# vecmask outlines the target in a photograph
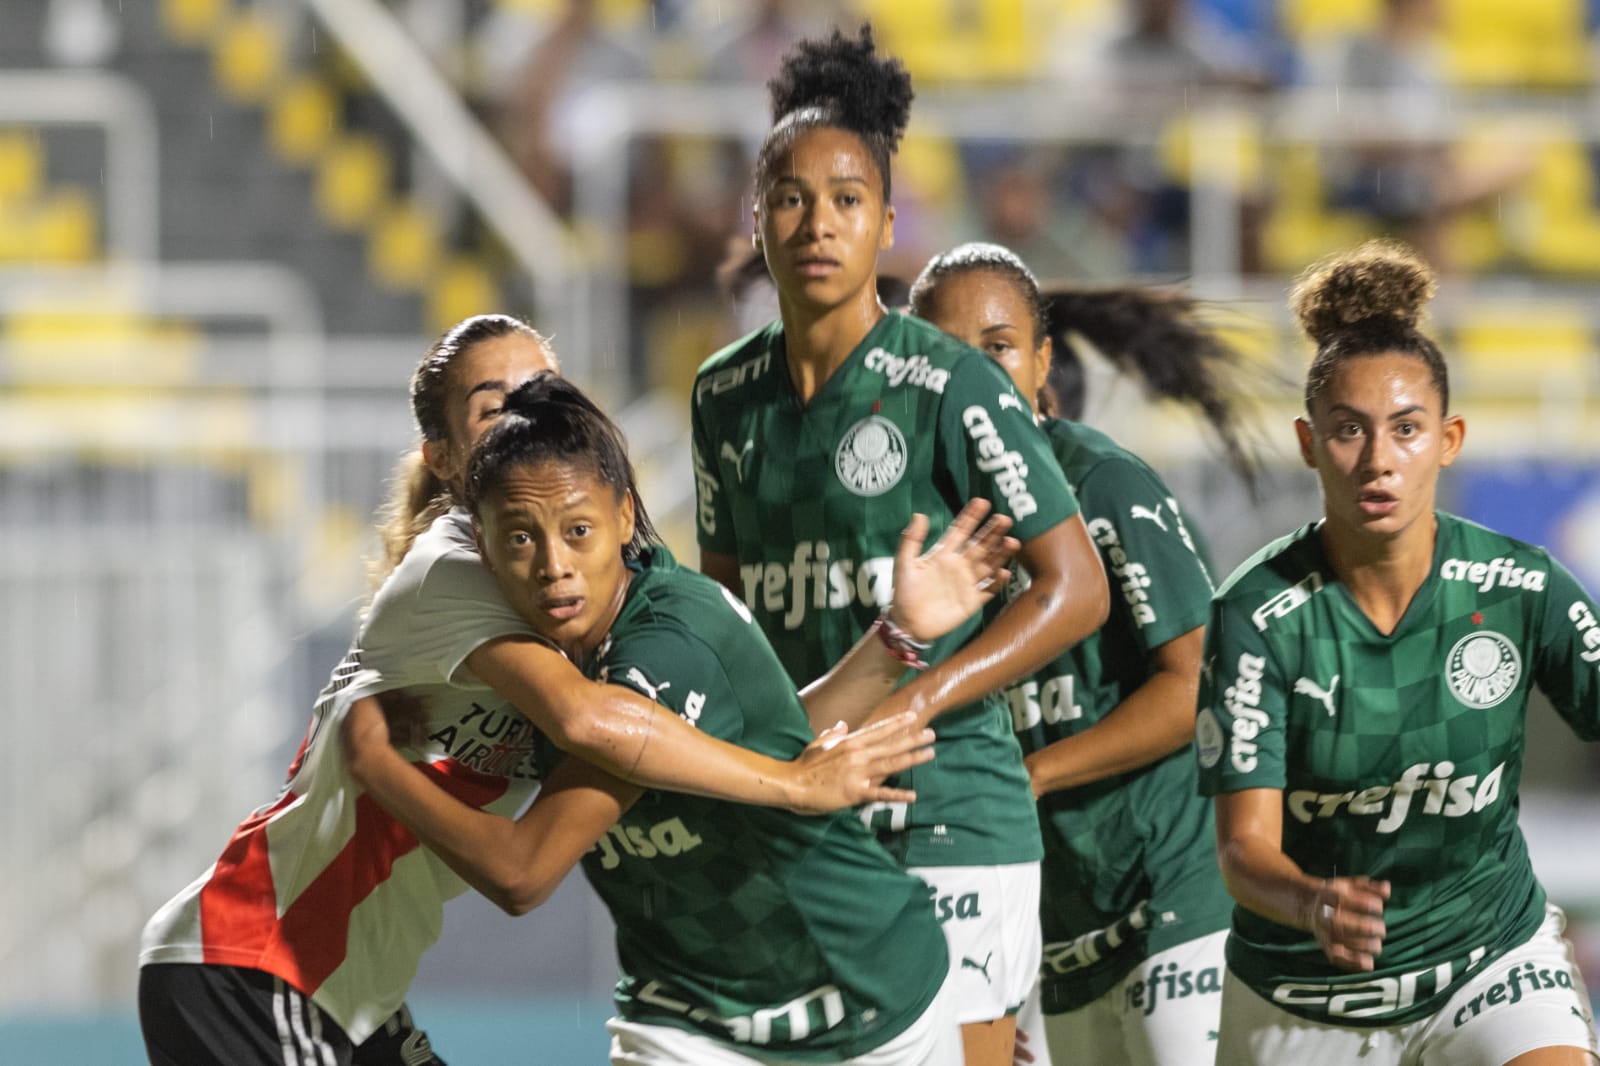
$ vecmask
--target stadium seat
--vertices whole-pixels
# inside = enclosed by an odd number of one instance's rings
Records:
[[[213,70],[217,83],[226,95],[239,103],[262,103],[282,75],[284,64],[284,44],[279,26],[272,20],[260,14],[243,13],[225,26],[215,42],[213,57]]]
[[[160,11],[162,28],[177,43],[192,46],[198,46],[207,43],[222,23],[224,16],[231,7],[230,0],[163,0]]]
[[[382,144],[370,136],[354,134],[342,136],[324,155],[318,168],[315,185],[315,202],[320,213],[331,225],[346,230],[358,229],[374,219],[387,196],[390,180],[390,162]]]
[[[326,82],[316,75],[302,74],[285,83],[272,99],[268,127],[269,141],[274,151],[288,162],[302,166],[309,166],[334,139],[339,118],[337,97]]]
[[[445,260],[432,276],[426,296],[425,325],[430,332],[440,332],[470,315],[502,307],[502,298],[491,274],[478,260],[462,256],[451,256]]]
[[[33,131],[19,130],[0,131],[0,208],[29,200],[37,194],[41,186],[44,172],[44,158],[37,135]]]
[[[1013,82],[1026,79],[1039,65],[1041,47],[1053,37],[1053,26],[1039,24],[1040,6],[1021,0],[994,0],[978,5],[955,0],[924,0],[913,5],[895,0],[862,0],[855,6],[872,22],[883,47],[901,58],[915,79],[932,82]]]
[[[1529,86],[1549,88],[1578,87],[1588,83],[1590,61],[1583,0],[1518,0],[1513,4],[1500,0],[1451,0],[1443,9],[1450,67],[1454,80],[1466,86]]]
[[[421,290],[428,280],[440,252],[440,233],[433,215],[414,202],[396,201],[384,208],[373,222],[368,241],[368,266],[374,277],[384,286],[397,290]]]
[[[1583,395],[1586,391],[1595,354],[1595,337],[1589,312],[1579,304],[1549,301],[1509,300],[1502,302],[1476,302],[1461,311],[1455,333],[1455,356],[1463,385],[1474,392],[1508,398]]]

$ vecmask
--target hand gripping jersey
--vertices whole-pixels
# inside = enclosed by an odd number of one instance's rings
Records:
[[[1097,999],[1149,956],[1227,927],[1231,903],[1217,873],[1212,805],[1198,795],[1193,753],[1186,747],[1152,764],[1075,789],[1052,792],[1039,802],[1044,848],[1041,918],[1045,945],[1040,992],[1045,1013],[1071,1011]],[[1149,678],[1149,656],[1155,648],[1207,622],[1212,588],[1176,502],[1155,471],[1101,432],[1071,421],[1046,420],[1041,424],[1064,474],[1078,497],[1089,532],[1099,549],[1110,586],[1111,606],[1107,624],[1031,677],[1006,690],[1013,726],[1024,751],[1031,753],[1097,724]],[[1006,591],[1007,602],[1023,594],[1027,577],[1019,572]],[[1192,979],[1220,982],[1220,972]]]
[[[216,963],[272,972],[313,999],[359,1044],[400,1006],[422,953],[440,935],[443,901],[465,890],[465,883],[354,785],[341,764],[337,725],[357,697],[398,689],[417,700],[426,716],[428,744],[407,754],[439,784],[466,803],[510,816],[530,798],[538,782],[533,726],[469,673],[462,664],[473,650],[494,637],[533,632],[506,604],[475,550],[469,517],[462,510],[441,516],[417,541],[377,594],[352,646],[315,704],[310,727],[279,796],[242,822],[217,863],[160,909],[144,929],[140,963]]]
[[[686,1028],[791,1061],[840,1061],[878,1047],[907,1029],[933,1001],[946,973],[946,949],[924,883],[901,870],[849,812],[819,818],[653,790],[645,793],[583,860],[583,870],[615,918],[622,975],[616,990],[617,1009],[627,1020]],[[708,734],[777,758],[792,759],[812,736],[797,692],[740,600],[706,577],[679,568],[665,548],[653,548],[635,565],[625,604],[585,672],[599,679],[632,688],[668,708]]]
[[[1331,571],[1315,524],[1274,543],[1242,566],[1215,599],[1195,734],[1202,789],[1207,795],[1259,787],[1283,790],[1283,851],[1312,876],[1363,875],[1392,881],[1383,950],[1372,973],[1334,971],[1310,935],[1235,908],[1229,968],[1270,1002],[1315,1021],[1389,1026],[1427,1016],[1484,964],[1527,940],[1543,920],[1545,897],[1533,874],[1517,819],[1528,693],[1536,683],[1581,738],[1600,738],[1600,611],[1571,575],[1543,550],[1439,511],[1433,568],[1391,635],[1380,634]]]
[[[696,378],[692,413],[701,551],[738,556],[746,603],[796,685],[819,677],[852,646],[890,600],[894,556],[901,532],[915,511],[929,515],[931,544],[966,501],[980,496],[1017,521],[1012,533],[1027,541],[1077,513],[1077,503],[1010,378],[987,357],[918,319],[890,313],[876,325],[806,406],[800,405],[787,369],[781,323],[773,323],[709,359]],[[1040,857],[1033,797],[999,696],[939,716],[935,760],[903,775],[899,783],[919,793],[914,807],[884,805],[867,813],[876,827],[900,832],[890,846],[910,866],[989,865],[1034,861]],[[981,627],[976,617],[938,642],[925,658],[935,663],[962,647]]]

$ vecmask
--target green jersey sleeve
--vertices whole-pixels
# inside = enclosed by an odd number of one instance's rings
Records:
[[[1551,557],[1550,562],[1551,585],[1546,595],[1541,639],[1537,644],[1534,667],[1536,683],[1579,737],[1586,740],[1600,740],[1600,607],[1568,570]]]
[[[705,420],[706,416],[700,402],[698,387],[691,408],[691,447],[696,493],[696,527],[699,546],[703,552],[736,554],[738,549],[730,507],[722,486],[717,457]]]
[[[1283,788],[1286,782],[1285,765],[1288,701],[1282,669],[1265,637],[1249,615],[1226,600],[1217,600],[1213,607],[1201,677],[1195,740],[1201,794],[1210,795],[1256,788]]]
[[[1014,519],[1013,535],[1026,542],[1079,513],[1078,500],[1054,458],[1047,439],[1034,420],[1031,407],[1021,400],[1004,371],[986,357],[978,356],[957,361],[944,388],[939,417],[940,463],[952,481],[956,497],[962,502],[978,497],[988,499],[996,511]]]
[[[1127,630],[1143,655],[1208,621],[1212,586],[1177,507],[1164,486],[1143,466],[1117,458],[1098,462],[1076,485],[1088,531],[1100,550],[1110,586],[1113,611],[1126,614]]]
[[[629,688],[672,711],[703,732],[728,742],[739,743],[743,737],[744,715],[718,655],[697,636],[671,624],[653,624],[635,627],[616,641],[606,655],[601,680]]]

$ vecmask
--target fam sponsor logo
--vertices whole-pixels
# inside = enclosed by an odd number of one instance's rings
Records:
[[[656,979],[640,987],[636,995],[638,1002],[685,1017],[697,1025],[711,1023],[723,1028],[733,1042],[756,1045],[797,1042],[834,1027],[844,1020],[846,1013],[842,992],[834,984],[820,986],[784,1004],[760,1009],[743,1016],[721,1016],[688,1001]]]
[[[1004,690],[1010,709],[1014,731],[1021,732],[1041,723],[1056,724],[1081,718],[1084,710],[1075,700],[1075,676],[1069,673],[1041,681],[1034,677]]]
[[[455,721],[438,728],[427,739],[440,748],[458,765],[488,776],[530,780],[539,780],[534,758],[536,734],[535,727],[519,712],[509,707],[490,709],[474,701],[468,711]]]
[[[761,377],[771,369],[772,355],[769,349],[756,358],[720,368],[700,376],[695,385],[695,402],[700,403],[707,395],[716,396],[739,388]]]
[[[601,836],[592,850],[598,855],[603,870],[613,870],[621,864],[623,856],[643,860],[678,856],[694,849],[702,844],[702,839],[686,827],[679,816],[647,826],[621,823],[614,824]]]
[[[897,485],[906,471],[909,451],[900,428],[882,415],[871,414],[851,426],[840,440],[834,455],[835,472],[840,482],[858,496],[875,498]]]
[[[893,589],[893,557],[877,557],[859,561],[833,558],[830,546],[824,541],[799,541],[790,561],[744,564],[740,568],[746,603],[751,610],[761,609],[772,618],[781,617],[784,628],[790,631],[799,628],[810,610],[839,610],[857,605],[883,607],[889,603]]]
[[[1459,967],[1463,976],[1480,963],[1488,951],[1484,946],[1473,948],[1466,957],[1398,975],[1358,981],[1316,982],[1284,982],[1273,986],[1271,994],[1272,1001],[1290,1009],[1347,1019],[1376,1018],[1407,1010],[1421,999],[1426,999],[1450,987]]]
[[[1253,612],[1252,619],[1258,630],[1265,632],[1270,621],[1283,618],[1305,603],[1323,587],[1324,581],[1319,571],[1312,571],[1294,585],[1279,592]]]
[[[1503,761],[1480,778],[1475,774],[1455,776],[1456,766],[1450,760],[1431,765],[1427,763],[1416,764],[1406,769],[1395,783],[1336,793],[1320,793],[1313,790],[1296,790],[1288,793],[1284,802],[1292,817],[1303,824],[1336,817],[1342,808],[1347,815],[1357,817],[1380,817],[1373,829],[1380,834],[1394,833],[1415,809],[1414,796],[1424,793],[1420,814],[1457,818],[1481,811],[1498,800],[1505,765]]]
[[[703,456],[697,443],[692,443],[692,456],[697,492],[697,516],[702,531],[709,535],[717,533],[716,496],[720,489],[720,482]]]
[[[1131,560],[1122,545],[1116,528],[1111,521],[1103,517],[1096,517],[1087,524],[1088,532],[1103,550],[1110,565],[1109,569],[1114,582],[1120,589],[1136,628],[1142,628],[1158,619],[1155,609],[1149,601],[1148,590],[1152,582],[1146,567],[1141,563]]]
[[[906,384],[925,389],[936,394],[942,394],[951,374],[947,369],[935,369],[926,356],[920,354],[904,357],[895,355],[878,346],[868,352],[864,361],[866,369],[882,374],[890,386],[897,387]]]
[[[1221,975],[1219,967],[1185,968],[1174,962],[1158,963],[1145,974],[1128,981],[1125,988],[1127,1010],[1141,1012],[1145,1017],[1155,1013],[1160,1002],[1182,1000],[1197,995],[1221,995]]]
[[[1489,985],[1484,991],[1474,996],[1460,1007],[1452,1019],[1455,1028],[1460,1028],[1472,1019],[1497,1007],[1514,1005],[1522,1000],[1527,994],[1554,989],[1574,990],[1575,986],[1571,973],[1567,970],[1538,967],[1532,962],[1526,962],[1512,968],[1501,980]]]
[[[1093,965],[1114,954],[1125,945],[1135,940],[1139,933],[1151,927],[1151,917],[1147,900],[1139,903],[1127,914],[1106,926],[1080,935],[1069,941],[1047,943],[1043,945],[1041,957],[1041,973],[1046,977],[1067,975]]]
[[[1567,612],[1568,620],[1573,622],[1580,637],[1584,649],[1579,654],[1582,660],[1592,664],[1600,662],[1600,622],[1587,602],[1578,599],[1570,605]]]
[[[1499,557],[1487,562],[1452,558],[1444,561],[1440,568],[1440,577],[1444,580],[1466,582],[1475,586],[1481,591],[1487,591],[1495,587],[1521,588],[1530,591],[1542,591],[1546,585],[1547,571],[1519,566],[1512,557]]]
[[[1262,679],[1266,663],[1265,658],[1245,652],[1239,656],[1235,682],[1223,691],[1223,704],[1232,719],[1231,732],[1230,757],[1233,768],[1240,773],[1251,773],[1258,764],[1256,738],[1269,723],[1268,717],[1260,706],[1263,688]]]
[[[979,470],[993,475],[995,487],[1006,502],[1010,516],[1019,520],[1038,512],[1037,502],[1028,490],[1026,478],[1030,470],[1021,455],[1013,450],[1008,450],[986,409],[980,405],[971,405],[962,412],[962,421],[974,445],[978,456],[976,465]]]
[[[1456,642],[1447,655],[1445,669],[1447,682],[1459,701],[1469,707],[1483,709],[1498,705],[1515,690],[1521,677],[1522,667],[1519,651],[1509,639],[1496,631],[1480,630],[1468,634]]]

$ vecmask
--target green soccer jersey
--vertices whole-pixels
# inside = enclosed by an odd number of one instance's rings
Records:
[[[692,412],[701,550],[738,557],[746,602],[795,682],[802,685],[821,675],[853,645],[890,599],[894,554],[904,527],[916,511],[930,516],[930,543],[969,499],[983,496],[1016,521],[1013,533],[1026,541],[1076,514],[1077,505],[1026,405],[1002,370],[987,357],[917,318],[886,314],[806,405],[800,405],[787,368],[781,323],[773,323],[709,359],[696,378]],[[936,757],[897,782],[919,793],[915,805],[879,805],[865,813],[897,856],[911,866],[987,865],[1033,861],[1041,856],[1034,803],[1003,703],[998,695],[938,717]],[[982,626],[977,617],[937,642],[926,658],[935,663],[962,647]]]
[[[1530,937],[1543,918],[1544,892],[1534,877],[1517,819],[1528,692],[1536,683],[1581,738],[1600,738],[1600,614],[1586,591],[1546,552],[1440,511],[1433,568],[1391,634],[1380,634],[1332,572],[1316,524],[1274,543],[1242,566],[1215,598],[1196,731],[1202,789],[1207,795],[1259,787],[1283,791],[1283,851],[1313,877],[1364,875],[1393,884],[1384,915],[1387,932],[1375,972],[1351,974],[1333,969],[1311,936],[1236,907],[1228,951],[1229,966],[1264,998],[1308,1019],[1360,1025],[1393,1025],[1427,1016],[1484,964]]]
[[[652,790],[641,797],[583,859],[585,873],[614,916],[622,975],[616,989],[617,1010],[627,1019],[694,1030],[792,1060],[837,1061],[876,1048],[908,1028],[932,1002],[948,969],[945,941],[928,901],[927,885],[902,871],[858,820],[846,812],[821,818]],[[679,714],[705,733],[778,758],[791,759],[812,739],[806,714],[792,684],[741,601],[707,578],[679,567],[664,548],[653,548],[635,566],[626,600],[605,641],[584,668],[588,675],[633,689]]]
[[[1048,794],[1039,803],[1044,848],[1041,915],[1045,945],[1041,970],[1041,1003],[1047,1014],[1074,1010],[1099,998],[1146,958],[1175,945],[1226,928],[1231,904],[1217,871],[1211,804],[1197,794],[1193,753],[1187,747],[1149,765],[1084,786]],[[1061,468],[1078,497],[1089,533],[1099,548],[1112,593],[1107,624],[1027,680],[1006,690],[1014,728],[1025,752],[1033,752],[1094,726],[1149,678],[1149,655],[1158,647],[1207,622],[1213,588],[1174,498],[1154,470],[1101,432],[1075,422],[1046,419],[1042,425]],[[1026,580],[1014,580],[1005,599],[1019,595]],[[1220,973],[1193,977],[1194,981],[1219,982]]]

